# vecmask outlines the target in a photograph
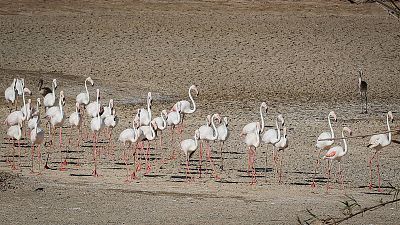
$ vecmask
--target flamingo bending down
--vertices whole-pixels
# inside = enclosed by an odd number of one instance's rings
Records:
[[[43,103],[46,109],[46,112],[48,108],[52,107],[55,103],[56,98],[55,94],[55,90],[57,86],[57,82],[56,79],[53,79],[52,84],[52,92],[47,94],[44,98],[44,99]]]
[[[142,152],[143,150],[143,146],[144,146],[143,142],[145,141],[147,141],[147,147],[145,159],[146,161],[146,170],[145,174],[148,174],[151,170],[152,169],[150,161],[150,141],[153,141],[156,137],[156,135],[155,130],[157,129],[157,125],[154,121],[152,122],[151,122],[149,126],[140,126],[138,129],[140,134],[139,137],[139,141],[141,141],[142,143]]]
[[[39,127],[39,119],[36,121],[34,129],[32,130],[30,135],[31,145],[31,157],[32,163],[31,172],[34,172],[34,158],[35,146],[38,145],[38,151],[37,155],[38,161],[38,169],[40,174],[41,155],[40,147],[44,140],[44,136],[45,134],[44,130]]]
[[[255,133],[256,131],[257,122],[251,122],[243,127],[241,134],[241,136],[243,136],[250,133]],[[263,113],[264,109],[266,114],[268,109],[268,108],[266,103],[264,102],[262,102],[260,106],[260,112],[261,122],[260,127],[261,125],[260,131],[261,133],[264,132],[264,120]]]
[[[218,131],[215,125],[214,120],[216,117],[220,123],[221,122],[221,118],[219,114],[213,114],[211,117],[211,127],[209,126],[202,126],[198,129],[199,131],[200,137],[199,135],[199,140],[201,140],[200,147],[200,154],[202,154],[203,143],[205,140],[207,147],[207,153],[206,151],[207,158],[212,168],[213,172],[215,178],[219,180],[220,178],[216,172],[214,164],[211,157],[211,147],[209,142],[217,140],[218,135]],[[200,172],[200,177],[201,175],[201,170]],[[200,155],[200,159],[202,158]]]
[[[12,83],[11,86],[7,87],[4,94],[5,95],[5,99],[8,104],[10,102],[12,105],[15,104],[15,109],[17,109],[17,107],[15,103],[16,99],[16,91],[17,93],[16,87],[16,83],[17,79],[14,78]],[[12,111],[12,107],[9,107],[8,105],[6,106],[10,109],[10,113]]]
[[[372,162],[375,157],[377,157],[377,166],[378,186],[378,191],[380,192],[382,191],[380,187],[381,183],[380,174],[379,168],[380,170],[379,155],[380,150],[387,146],[391,144],[392,138],[389,120],[393,123],[394,119],[393,120],[393,115],[391,111],[390,110],[387,114],[387,125],[388,133],[386,134],[381,134],[373,135],[370,139],[368,146],[370,149],[374,149],[375,151],[374,155],[370,158],[369,162],[370,174],[370,178],[369,189],[372,189]]]
[[[168,118],[168,114],[166,110],[162,110],[161,113],[160,117],[157,117],[152,120],[153,121],[156,123],[157,127],[156,134],[159,138],[160,151],[162,151],[162,131],[166,129],[167,127],[167,123],[166,119]]]
[[[138,121],[139,121],[139,126],[149,126],[151,122],[152,118],[151,106],[152,104],[152,97],[151,92],[148,92],[147,99],[147,110],[143,108],[140,109],[139,113],[135,116],[135,120]]]
[[[189,161],[191,157],[194,153],[198,147],[198,141],[200,137],[200,134],[198,129],[197,131],[196,129],[195,134],[193,139],[188,139],[184,140],[180,143],[181,149],[184,152],[186,160],[186,179],[188,179],[189,169]]]
[[[314,188],[316,186],[315,181],[315,177],[320,164],[320,155],[323,150],[329,150],[332,145],[333,145],[335,136],[333,130],[331,121],[331,117],[333,117],[334,121],[337,122],[337,117],[335,112],[331,111],[328,115],[328,122],[330,130],[330,132],[324,132],[319,135],[317,139],[316,145],[317,151],[317,158],[315,166],[313,178],[311,186],[312,187]],[[323,139],[333,139],[331,140],[321,140]]]
[[[128,181],[131,179],[135,179],[137,178],[136,173],[138,170],[139,166],[137,163],[137,151],[136,144],[138,140],[139,136],[141,136],[141,131],[140,131],[136,128],[135,124],[137,124],[134,120],[132,124],[133,126],[132,128],[128,128],[122,131],[119,136],[118,140],[123,143],[125,148],[124,147],[123,159],[124,159],[127,171],[127,177],[126,181]],[[128,158],[126,155],[126,145],[129,144],[127,147],[128,149],[132,144],[136,145],[131,146],[134,147],[134,168],[135,166],[134,172],[130,174],[128,163],[130,157],[129,156],[129,151],[128,154]]]
[[[38,85],[38,90],[40,94],[41,94],[44,98],[47,94],[52,93],[52,89],[48,87],[43,87],[43,83],[44,83],[43,79],[40,79]]]
[[[223,163],[224,159],[223,154],[223,146],[226,140],[229,136],[228,125],[228,119],[227,117],[223,117],[222,122],[217,128],[218,133],[218,137],[217,138],[219,142],[220,140],[220,169],[222,170],[224,169],[224,165]]]
[[[99,93],[99,89],[97,89],[97,104],[96,104],[98,107],[97,112],[97,116],[91,119],[91,129],[93,133],[93,153],[94,165],[94,169],[92,173],[92,175],[96,177],[100,175],[98,174],[97,169],[97,159],[96,161],[97,155],[97,149],[98,139],[100,132],[103,128],[104,126],[104,122],[100,115],[100,110]]]
[[[255,132],[246,134],[245,138],[244,139],[245,144],[248,146],[248,160],[249,168],[253,169],[252,170],[252,179],[251,184],[255,184],[257,182],[256,179],[255,163],[256,153],[256,148],[260,146],[260,136],[261,126],[259,122],[256,122],[256,128]],[[254,149],[251,148],[253,147]]]
[[[341,146],[337,146],[331,147],[328,151],[323,157],[323,159],[328,160],[328,175],[327,190],[329,190],[330,173],[331,169],[331,161],[334,160],[338,161],[338,171],[339,179],[341,183],[342,187],[343,190],[344,188],[344,177],[342,174],[341,165],[341,161],[342,157],[346,155],[348,151],[348,147],[346,139],[344,135],[344,131],[348,132],[350,136],[352,133],[351,129],[347,127],[343,127],[342,132],[343,143],[343,147]]]
[[[174,145],[173,142],[173,139],[175,128],[181,121],[181,109],[180,107],[181,105],[179,101],[177,105],[175,111],[172,111],[168,113],[166,123],[167,121],[167,125],[171,127],[171,143]],[[173,148],[173,151],[170,158],[171,159],[176,159],[175,152],[175,145]]]
[[[196,105],[194,100],[192,96],[192,90],[195,91],[195,95],[198,96],[199,93],[197,88],[195,85],[191,85],[189,88],[188,92],[189,98],[193,106],[193,108],[191,108],[191,105],[189,101],[185,100],[183,100],[179,101],[180,107],[180,111],[182,115],[181,118],[181,128],[180,132],[182,133],[184,124],[183,119],[184,121],[184,115],[187,114],[191,114],[195,112],[196,110]],[[176,103],[175,103],[172,109],[173,111],[177,111],[178,102]]]
[[[16,139],[18,143],[19,161],[19,167],[21,164],[21,151],[20,140],[22,137],[22,122],[20,122],[16,125],[10,126],[7,131],[7,135],[9,136],[10,140],[13,139],[13,149],[12,153],[13,161],[11,165],[11,167],[14,171],[16,169],[15,162],[15,141]]]
[[[281,138],[279,123],[280,121],[283,128],[284,124],[284,119],[282,115],[283,114],[279,114],[276,119],[276,129],[269,129],[263,133],[261,138],[262,142],[268,145],[269,144],[271,144],[273,147],[272,153],[274,162],[276,167],[276,158],[275,153],[276,155],[275,148],[275,144],[279,142]],[[267,165],[268,151],[266,151],[265,170],[264,169],[265,176],[265,180],[267,177]]]

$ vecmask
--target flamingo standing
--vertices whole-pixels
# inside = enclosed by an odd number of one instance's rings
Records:
[[[34,158],[35,146],[38,145],[38,151],[37,155],[38,161],[38,169],[40,174],[41,155],[40,148],[40,147],[44,140],[44,136],[45,134],[44,130],[39,127],[39,119],[36,121],[34,129],[32,130],[30,135],[31,145],[31,158],[32,162],[31,171],[33,174],[34,170]]]
[[[347,143],[346,138],[344,135],[344,131],[348,132],[349,135],[353,135],[351,129],[347,127],[343,127],[342,131],[343,147],[341,146],[337,146],[331,147],[328,151],[323,157],[323,159],[328,160],[328,175],[327,190],[329,190],[330,173],[331,169],[331,161],[334,160],[338,161],[338,171],[339,179],[341,183],[342,187],[343,190],[344,188],[344,177],[342,174],[341,165],[341,161],[342,157],[346,155],[348,151],[348,147]]]
[[[261,141],[260,140],[260,135],[261,127],[260,122],[256,122],[256,127],[255,132],[250,133],[246,134],[245,138],[244,139],[245,144],[248,146],[248,153],[249,157],[248,162],[250,166],[249,166],[252,170],[252,179],[251,184],[255,184],[257,182],[256,179],[255,163],[256,153],[256,148],[260,146]]]
[[[71,128],[76,127],[78,131],[78,136],[76,145],[77,147],[78,148],[80,144],[81,136],[80,138],[81,134],[82,120],[83,119],[81,113],[80,105],[77,101],[75,107],[75,112],[71,113],[71,114],[69,117],[69,123],[71,127]]]
[[[362,112],[368,113],[367,112],[367,91],[368,87],[367,82],[362,80],[363,71],[360,67],[358,71],[359,73],[358,86],[360,95],[362,99],[365,99],[365,110],[364,112],[364,108],[362,105]]]
[[[311,186],[314,187],[316,186],[315,181],[315,177],[320,164],[320,155],[323,150],[329,150],[332,145],[333,145],[334,141],[333,139],[335,138],[333,128],[332,129],[331,117],[333,117],[334,121],[337,122],[337,117],[335,112],[334,111],[330,111],[328,115],[328,122],[330,130],[330,132],[324,132],[319,135],[317,139],[316,145],[317,151],[317,158],[314,171],[313,180]],[[323,139],[332,139],[330,140],[321,140]]]
[[[7,117],[4,122],[5,125],[11,126],[19,124],[22,126],[23,122],[27,119],[26,113],[25,115],[22,111],[15,111],[11,113],[7,116]],[[24,109],[26,105],[25,99],[25,95],[24,92],[22,92],[23,102]]]
[[[278,182],[281,183],[282,181],[282,176],[283,154],[284,150],[288,147],[287,130],[287,129],[284,125],[283,130],[283,134],[279,141],[273,144],[273,145],[277,150],[277,156],[279,159],[279,152],[282,152],[282,156],[280,160],[279,170],[278,174],[279,178]]]
[[[222,171],[224,166],[223,162],[224,160],[223,153],[223,147],[224,143],[229,136],[228,123],[228,119],[227,117],[223,117],[222,122],[217,128],[218,134],[218,138],[217,136],[218,141],[220,141],[220,168]]]
[[[185,113],[186,114],[191,114],[195,112],[196,110],[196,105],[191,92],[195,90],[195,94],[197,97],[199,93],[197,88],[195,85],[191,85],[189,88],[188,92],[189,98],[193,106],[193,109],[191,106],[189,101],[185,100],[183,100],[179,101],[180,107],[180,111],[182,115],[181,118],[181,123],[182,121],[180,132],[182,133],[184,126],[184,122],[183,122]],[[176,111],[177,109],[178,103],[175,103],[175,104],[172,109],[172,110]]]
[[[147,99],[147,110],[143,108],[141,108],[139,112],[136,116],[135,120],[138,120],[140,126],[149,126],[151,122],[152,118],[151,106],[152,102],[152,97],[151,92],[148,92]]]
[[[109,105],[105,107],[104,106],[104,110],[101,116],[103,119],[107,117],[108,116],[112,115],[114,107],[113,100],[114,99],[110,99],[109,101]]]
[[[52,93],[52,89],[48,87],[44,87],[43,84],[44,83],[43,79],[40,79],[38,85],[38,90],[40,94],[41,94],[44,98],[47,94]]]
[[[16,87],[16,83],[17,79],[14,78],[12,83],[11,86],[7,87],[4,94],[5,95],[5,99],[7,103],[15,104],[15,108],[16,110],[17,108],[16,103],[15,103],[16,99],[16,91],[17,93]],[[8,105],[7,106],[10,110],[10,114],[12,110],[12,107],[9,107]]]
[[[162,110],[161,113],[160,117],[157,117],[152,120],[153,121],[156,123],[157,127],[156,134],[159,138],[160,151],[162,151],[162,131],[166,129],[167,127],[167,123],[166,119],[168,118],[168,114],[166,110]]]
[[[11,165],[12,170],[14,170],[16,169],[15,162],[15,141],[16,139],[18,143],[19,161],[19,167],[21,164],[21,151],[20,140],[22,137],[22,122],[20,122],[16,125],[10,126],[7,131],[7,134],[10,138],[10,140],[13,139],[13,151],[12,153],[13,161]]]
[[[55,103],[56,98],[55,94],[55,90],[57,86],[57,82],[56,79],[53,79],[52,84],[52,92],[47,94],[44,98],[44,99],[43,103],[46,109],[46,112],[48,108],[52,107]]]
[[[64,95],[63,91],[60,91],[59,104],[59,110],[54,112],[54,114],[50,116],[48,116],[50,123],[50,124],[54,131],[58,126],[59,128],[59,145],[61,161],[61,165],[60,170],[65,170],[65,166],[67,165],[66,157],[64,161],[62,161],[62,127],[65,120],[65,117],[63,109],[63,103]],[[48,168],[47,163],[46,161],[46,168]],[[51,127],[49,130],[50,134],[51,132]]]
[[[195,134],[193,139],[188,139],[184,140],[180,143],[181,149],[184,152],[186,160],[186,179],[188,179],[189,169],[189,161],[191,157],[194,153],[198,147],[198,141],[200,137],[200,134],[198,129],[197,131],[196,129]]]
[[[16,82],[15,87],[17,96],[16,97],[16,102],[15,104],[17,109],[18,96],[22,95],[24,93],[24,89],[25,83],[23,78],[21,79],[16,79]]]
[[[37,98],[37,103],[36,101],[37,106],[36,107],[33,111],[32,116],[28,121],[28,127],[31,131],[32,130],[35,128],[36,124],[39,119],[40,115],[40,109],[39,107],[41,106],[41,102],[40,98]]]
[[[100,114],[101,107],[99,103],[100,97],[100,90],[98,89],[96,89],[96,99],[95,101],[88,104],[86,110],[89,116],[93,118]]]
[[[154,121],[152,122],[151,122],[149,126],[140,126],[138,129],[140,134],[139,139],[142,143],[142,152],[143,150],[143,145],[144,147],[143,141],[147,141],[147,147],[145,159],[146,161],[146,170],[145,174],[148,174],[151,170],[152,169],[150,161],[150,141],[153,141],[156,137],[156,135],[155,130],[157,129],[157,125]]]
[[[131,147],[135,147],[134,154],[134,168],[135,166],[134,172],[130,174],[128,163],[130,153],[128,151],[128,158],[126,155],[126,148],[129,148],[132,144],[136,144],[138,140],[141,135],[140,131],[136,128],[135,124],[137,124],[134,120],[132,123],[132,128],[128,128],[122,131],[119,136],[118,140],[124,144],[124,148],[123,159],[124,159],[127,171],[127,177],[126,181],[128,181],[131,179],[135,179],[137,178],[136,173],[138,171],[137,156],[137,149],[135,145]]]
[[[97,94],[97,101],[96,99],[97,104],[96,104],[98,108],[97,109],[97,116],[91,119],[91,129],[93,133],[93,151],[94,167],[94,171],[93,169],[92,175],[96,177],[100,175],[98,174],[97,169],[97,159],[96,161],[97,155],[97,149],[98,137],[100,133],[104,126],[104,122],[100,115],[100,111],[99,92],[100,94],[99,89],[96,90]]]
[[[109,115],[104,118],[104,122],[105,128],[106,126],[109,131],[109,150],[111,147],[111,154],[114,155],[114,150],[112,140],[112,134],[114,129],[118,123],[119,121],[118,117],[117,117],[115,108],[114,107],[110,115]]]
[[[89,78],[86,78],[84,83],[85,87],[86,93],[85,92],[81,93],[76,96],[76,101],[79,105],[83,105],[84,107],[89,104],[90,100],[89,93],[87,86],[87,82],[90,82],[91,86],[95,85],[91,77],[87,77]]]
[[[180,107],[181,105],[179,101],[177,105],[175,111],[172,111],[168,113],[166,123],[167,121],[167,125],[171,127],[171,143],[173,143],[173,138],[176,125],[178,125],[181,121],[181,109]],[[171,155],[170,159],[176,159],[175,152],[175,147],[173,147],[173,151]]]
[[[257,122],[251,122],[243,127],[241,134],[241,136],[251,133],[255,133],[256,131]],[[268,108],[266,103],[264,102],[262,102],[260,106],[260,110],[261,124],[260,124],[261,126],[260,131],[261,133],[264,132],[264,120],[263,113],[264,109],[266,114],[268,109]]]
[[[374,158],[377,157],[377,166],[378,186],[378,191],[381,192],[381,187],[380,170],[379,156],[380,150],[387,146],[391,144],[392,139],[390,126],[389,122],[389,118],[392,123],[393,123],[394,119],[393,120],[393,115],[391,111],[390,110],[387,114],[387,125],[388,133],[386,134],[381,134],[373,135],[370,139],[369,143],[367,147],[368,147],[375,150],[375,152],[369,161],[370,174],[370,178],[369,189],[372,189],[372,163]]]
[[[198,130],[209,130],[211,126],[211,115],[207,115],[206,118],[206,124],[202,125]],[[200,145],[199,156],[199,165],[198,169],[199,177],[201,177],[202,169],[202,162],[203,152],[202,145]]]
[[[217,173],[216,172],[214,164],[211,158],[211,147],[209,142],[217,140],[218,135],[218,131],[216,127],[214,121],[216,117],[220,123],[221,119],[221,118],[219,114],[213,114],[211,117],[211,127],[209,126],[202,126],[198,129],[199,131],[200,137],[199,135],[199,140],[201,140],[200,147],[200,154],[202,154],[203,143],[205,140],[207,147],[207,153],[206,151],[207,158],[212,168],[214,175],[215,179],[220,179]],[[201,176],[201,171],[200,174]]]
[[[265,132],[263,133],[261,138],[262,142],[268,145],[269,144],[271,144],[273,147],[272,153],[274,162],[276,167],[276,159],[275,144],[279,142],[281,138],[279,123],[280,121],[282,125],[283,128],[284,124],[284,119],[282,115],[283,114],[279,114],[276,119],[276,129],[269,129]],[[264,174],[265,172],[265,178],[267,178],[267,165],[268,151],[266,151],[265,169]]]

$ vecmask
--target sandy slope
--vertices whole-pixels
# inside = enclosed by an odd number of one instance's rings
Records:
[[[178,100],[187,98],[187,88],[195,83],[201,92],[196,101],[198,109],[194,115],[187,116],[186,127],[179,140],[192,137],[195,129],[204,123],[206,115],[216,112],[229,117],[231,134],[224,148],[226,171],[218,171],[223,182],[216,182],[208,175],[189,184],[184,182],[184,167],[182,155],[175,161],[159,166],[157,159],[167,157],[179,143],[170,141],[170,131],[164,132],[165,150],[152,150],[153,172],[145,178],[142,173],[139,181],[126,184],[124,163],[119,157],[122,151],[116,151],[117,161],[111,161],[103,154],[100,168],[101,178],[91,178],[91,142],[87,141],[80,150],[70,143],[68,156],[71,164],[81,157],[81,167],[70,164],[68,172],[57,171],[60,156],[57,149],[50,149],[53,170],[45,171],[38,177],[29,174],[28,157],[23,158],[23,170],[18,178],[7,178],[0,204],[5,211],[0,218],[5,224],[104,223],[110,224],[135,223],[234,224],[243,223],[294,224],[298,215],[305,217],[305,207],[324,215],[330,214],[339,215],[339,206],[344,194],[337,186],[326,196],[321,171],[317,189],[312,191],[309,186],[313,170],[315,140],[319,133],[328,130],[326,116],[330,110],[335,110],[340,120],[333,125],[338,136],[342,126],[352,127],[355,136],[385,130],[385,113],[391,109],[397,119],[400,101],[399,24],[374,4],[351,5],[343,1],[304,1],[296,2],[282,1],[256,2],[140,1],[77,2],[72,1],[43,2],[19,1],[5,1],[0,4],[0,80],[3,91],[11,82],[13,77],[25,77],[28,87],[34,90],[38,79],[43,76],[48,85],[53,78],[59,79],[60,89],[67,93],[67,115],[73,111],[73,102],[77,93],[84,90],[82,81],[89,75],[95,80],[95,87],[89,89],[93,97],[96,88],[101,88],[103,104],[114,97],[120,121],[115,134],[128,127],[136,108],[145,107],[145,95],[150,90],[154,95],[153,110],[157,116],[162,109],[168,109]],[[263,174],[266,146],[257,151],[258,184],[254,187],[248,186],[249,178],[246,172],[247,152],[239,137],[240,130],[247,122],[259,120],[258,108],[261,101],[266,101],[269,107],[266,123],[271,126],[277,113],[283,113],[289,129],[290,146],[285,153],[285,172],[284,184],[277,184],[272,168],[271,149],[268,147],[269,161],[266,185]],[[391,197],[368,190],[368,160],[372,152],[366,148],[368,138],[349,139],[349,152],[342,164],[345,169],[347,193],[353,196],[366,206]],[[394,144],[382,151],[381,157],[383,186],[400,185],[398,145]],[[351,224],[396,224],[400,216],[397,209],[389,206],[350,221]],[[363,66],[365,77],[369,84],[370,114],[361,114],[361,105],[357,90],[357,69]],[[10,170],[5,161],[12,147],[3,140],[0,167],[4,178]],[[66,143],[71,136],[73,143],[76,138],[75,131],[64,129]],[[192,173],[196,173],[197,153],[191,162]],[[2,101],[1,117],[5,118],[7,111]],[[219,154],[214,153],[214,162],[219,163]],[[0,132],[5,136],[5,126]]]

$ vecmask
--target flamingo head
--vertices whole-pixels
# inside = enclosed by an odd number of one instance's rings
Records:
[[[173,110],[179,113],[181,112],[181,102],[177,102],[175,106],[175,110]]]
[[[87,77],[89,78],[85,79],[91,83],[91,86],[95,85],[94,84],[94,83],[91,77]]]
[[[287,137],[287,128],[285,127],[283,127],[283,135],[286,140]]]
[[[37,99],[38,106],[41,106],[41,100],[42,99],[38,98]]]
[[[151,92],[148,92],[147,101],[150,106],[151,106],[153,98],[152,100],[152,97]]]
[[[198,96],[199,92],[196,86],[197,85],[191,85],[189,89],[192,90],[193,90],[197,93],[194,95]]]
[[[64,92],[62,91],[60,91],[60,101],[61,101],[64,106],[65,104],[65,99]]]
[[[54,80],[52,81],[54,85],[55,90],[57,87],[57,83],[56,79],[52,79]]]
[[[224,121],[226,127],[228,127],[228,117],[223,117],[223,121]]]
[[[260,107],[265,109],[265,112],[267,112],[268,108],[267,104],[265,103],[267,102],[262,102]]]
[[[283,127],[285,125],[285,121],[282,114],[279,114],[277,117],[278,120],[281,121]]]
[[[24,92],[25,93],[31,96],[32,94],[32,92],[30,91],[31,90],[25,87],[23,90]]]
[[[363,76],[363,71],[361,67],[358,68],[359,77],[361,78],[362,74]]]
[[[197,130],[195,132],[194,138],[195,140],[199,140],[200,136],[200,132],[201,131]]]
[[[80,112],[80,105],[77,101],[75,106],[76,108],[76,110],[79,114]]]
[[[349,135],[352,135],[352,130],[351,129],[347,127],[343,127],[343,131],[345,131],[349,133]]]
[[[388,116],[393,124],[394,121],[394,118],[392,113],[390,110],[388,113]]]
[[[113,101],[114,103],[113,99],[110,99],[109,102],[109,106],[112,110],[114,107]]]
[[[163,109],[161,113],[165,116],[166,116],[167,118],[168,114],[167,110],[164,109],[164,111]]]
[[[328,116],[329,118],[332,117],[333,117],[334,121],[337,122],[337,117],[335,112],[333,111],[331,111]]]

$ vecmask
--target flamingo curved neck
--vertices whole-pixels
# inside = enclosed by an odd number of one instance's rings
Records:
[[[191,113],[195,112],[196,108],[196,105],[194,100],[191,94],[192,87],[191,89],[190,87],[188,94],[189,92],[189,97],[193,105],[193,109],[190,109],[190,113]]]
[[[344,150],[343,154],[344,156],[347,152],[348,148],[346,139],[344,135],[344,131],[342,129],[342,136],[343,140]]]
[[[389,113],[387,116],[387,121],[388,135],[388,141],[390,145],[392,137],[393,136],[391,136],[389,120]]]
[[[26,108],[25,95],[23,90],[22,94],[23,100],[23,105],[25,106],[23,106],[26,112],[26,114],[22,116],[24,117],[22,118],[27,118],[28,110],[30,110]]]
[[[161,113],[162,125],[163,126],[159,128],[164,129],[165,129],[167,125],[167,123],[164,117],[164,113],[162,111]]]
[[[212,138],[213,136],[213,139],[217,139],[218,135],[218,132],[214,122],[215,113],[211,118],[211,124],[214,131],[213,134]]]
[[[149,118],[150,122],[152,117],[151,108],[151,102],[149,99],[147,103],[147,107]]]
[[[334,137],[334,133],[331,122],[330,115],[329,113],[328,118],[328,122],[330,129],[331,133],[331,137],[333,140]]]
[[[277,133],[277,141],[275,142],[279,142],[281,138],[280,127],[279,129],[278,119],[276,119],[276,123]]]
[[[52,93],[54,100],[55,98],[55,85],[53,81],[52,86]]]
[[[84,84],[85,84],[86,95],[87,94],[89,100],[89,94],[87,86],[87,81],[86,79]]]
[[[62,99],[60,95],[59,103],[60,111],[61,115],[63,115],[63,112]]]

